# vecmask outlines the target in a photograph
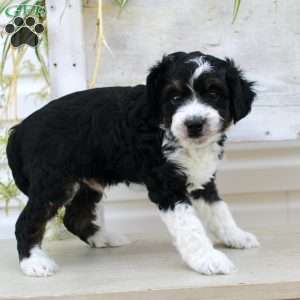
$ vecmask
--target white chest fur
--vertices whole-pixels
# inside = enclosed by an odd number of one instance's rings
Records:
[[[166,155],[169,160],[174,162],[183,168],[188,178],[188,190],[191,191],[195,189],[201,189],[204,184],[208,182],[212,178],[215,173],[217,168],[217,164],[219,160],[219,155],[221,151],[221,147],[217,143],[213,143],[208,145],[204,147],[198,147],[193,145],[189,147],[183,148],[178,148],[171,152],[168,152]]]

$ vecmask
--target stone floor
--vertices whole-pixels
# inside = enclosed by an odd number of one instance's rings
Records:
[[[280,202],[264,201],[262,203],[236,202],[231,203],[234,214],[241,226],[257,235],[262,245],[259,249],[244,250],[222,249],[238,267],[238,271],[232,275],[207,277],[197,274],[185,266],[171,244],[170,239],[153,206],[145,201],[130,201],[122,203],[107,203],[107,221],[111,229],[124,232],[132,240],[131,244],[119,248],[91,249],[76,239],[46,242],[44,246],[60,266],[60,271],[52,278],[30,278],[23,276],[18,266],[14,239],[0,239],[0,299],[73,299],[77,300],[90,299],[192,299],[293,299],[300,298],[300,200],[289,203],[285,201]],[[0,230],[2,238],[12,237],[12,221],[5,224],[1,215]]]

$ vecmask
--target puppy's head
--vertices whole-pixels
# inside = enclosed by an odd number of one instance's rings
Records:
[[[159,63],[152,68],[147,78],[147,88],[148,100],[152,110],[159,118],[164,128],[169,129],[176,138],[181,142],[188,142],[200,144],[212,141],[217,140],[224,131],[228,128],[231,123],[235,123],[246,116],[250,111],[255,94],[252,88],[253,83],[246,80],[243,76],[241,71],[234,65],[233,61],[228,59],[224,60],[198,52],[187,53],[181,52],[177,52],[164,57]]]

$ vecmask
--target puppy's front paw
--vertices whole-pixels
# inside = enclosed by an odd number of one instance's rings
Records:
[[[215,249],[214,249],[207,251],[204,255],[195,253],[187,260],[188,265],[194,270],[205,275],[223,274],[227,274],[231,273],[236,270],[234,265],[233,264],[226,256],[226,255],[219,251]]]
[[[233,248],[242,249],[246,249],[253,248],[261,246],[260,245],[256,237],[256,236],[251,233],[242,230],[238,228],[237,229],[226,232],[222,235],[222,240],[226,246]]]
[[[35,277],[46,277],[54,275],[58,268],[57,264],[50,258],[49,259],[48,255],[41,250],[32,253],[30,257],[28,258],[23,259],[20,263],[21,270],[22,270],[25,275]]]

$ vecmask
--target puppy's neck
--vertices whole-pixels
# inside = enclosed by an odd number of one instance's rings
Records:
[[[164,135],[163,142],[162,146],[165,153],[169,153],[176,150],[184,151],[187,154],[192,156],[196,154],[200,154],[202,152],[212,151],[215,152],[222,152],[223,145],[226,139],[226,135],[221,133],[212,137],[208,139],[204,142],[199,142],[191,140],[181,141],[174,136],[170,130],[164,128]]]
[[[196,143],[180,143],[170,132],[166,132],[164,136],[163,147],[163,151],[165,158],[180,167],[183,172],[187,175],[188,189],[189,192],[195,189],[202,189],[204,184],[211,180],[216,172],[218,161],[221,159],[223,151],[223,146],[224,138],[221,140],[221,135],[212,139],[208,142],[200,145]]]

